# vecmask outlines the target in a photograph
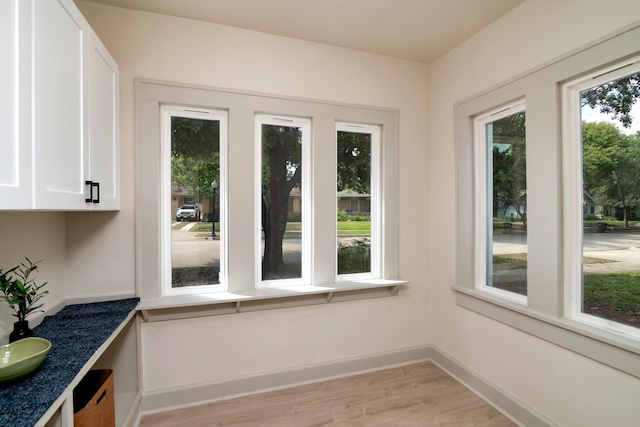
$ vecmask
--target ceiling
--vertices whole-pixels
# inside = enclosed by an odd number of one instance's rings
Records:
[[[426,63],[431,63],[524,1],[520,0],[179,0],[80,0],[85,1],[209,22],[352,49]]]

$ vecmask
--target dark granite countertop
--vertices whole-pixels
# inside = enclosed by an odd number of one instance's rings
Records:
[[[52,344],[50,352],[40,367],[30,376],[14,383],[0,384],[0,426],[23,427],[32,427],[64,391],[98,349],[111,335],[134,309],[139,301],[139,297],[121,300],[95,303],[69,305],[54,315],[45,317],[41,325],[34,328],[34,335],[49,340]]]

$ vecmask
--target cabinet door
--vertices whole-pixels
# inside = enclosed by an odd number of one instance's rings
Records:
[[[0,59],[2,63],[0,70],[0,210],[11,209],[32,209],[31,154],[31,119],[30,115],[31,105],[31,81],[28,77],[31,73],[31,61],[29,24],[31,13],[31,3],[18,0],[3,0],[0,4]]]
[[[99,184],[99,203],[92,204],[91,208],[97,210],[119,210],[119,128],[118,124],[119,116],[119,78],[118,65],[92,30],[89,29],[88,71],[89,113],[89,152],[90,156],[89,179]]]
[[[87,38],[88,24],[71,0],[34,0],[34,54],[33,58],[34,74],[34,122],[35,172],[34,170],[35,209],[88,209],[85,199],[85,167],[88,163],[88,153],[85,148],[86,138],[86,118],[84,113],[86,104],[86,92],[82,90],[86,85],[86,63],[84,55]]]

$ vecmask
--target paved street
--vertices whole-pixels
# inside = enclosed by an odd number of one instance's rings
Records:
[[[188,231],[196,223],[190,223],[181,229],[172,230],[172,267],[179,267],[213,266],[219,263],[220,251],[220,243],[219,239],[211,240],[196,237],[195,233]],[[299,258],[301,249],[301,239],[297,238],[285,238],[283,246],[285,260]]]
[[[592,264],[585,266],[585,272],[598,272],[632,270],[640,270],[640,231],[611,231],[604,233],[584,233],[584,256],[605,259],[618,262],[598,264]],[[494,238],[494,254],[500,254],[523,253],[527,251],[526,242],[526,236],[522,234],[497,234]]]
[[[640,231],[612,231],[604,233],[585,233],[584,238],[584,255],[588,257],[601,258],[616,261],[612,263],[594,264],[585,267],[585,271],[640,270]],[[176,267],[207,266],[217,264],[219,260],[219,240],[207,240],[203,238],[197,238],[189,229],[196,223],[190,223],[181,229],[172,231],[172,265]],[[494,254],[523,253],[527,251],[525,234],[513,234],[497,234],[494,238]],[[283,249],[286,257],[299,257],[301,243],[300,239],[286,238]]]

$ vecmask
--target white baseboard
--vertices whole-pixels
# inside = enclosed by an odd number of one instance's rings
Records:
[[[130,409],[122,425],[125,427],[133,427],[138,426],[141,417],[141,413],[140,408],[142,397],[142,393],[138,392],[135,397],[132,404]]]
[[[548,427],[556,425],[510,394],[500,388],[487,379],[482,377],[440,350],[430,345],[431,361],[449,374],[484,400],[500,411],[506,416],[516,423],[522,426],[533,427]]]
[[[143,393],[141,408],[143,415],[207,403],[237,397],[343,377],[429,360],[430,355],[428,346],[382,353],[283,370],[237,378],[207,384]]]
[[[554,424],[517,399],[433,346],[419,347],[352,358],[319,364],[237,378],[211,383],[143,393],[142,401],[140,407],[141,415],[145,415],[202,404],[310,383],[322,381],[426,361],[430,360],[519,425],[535,427],[548,427]]]

